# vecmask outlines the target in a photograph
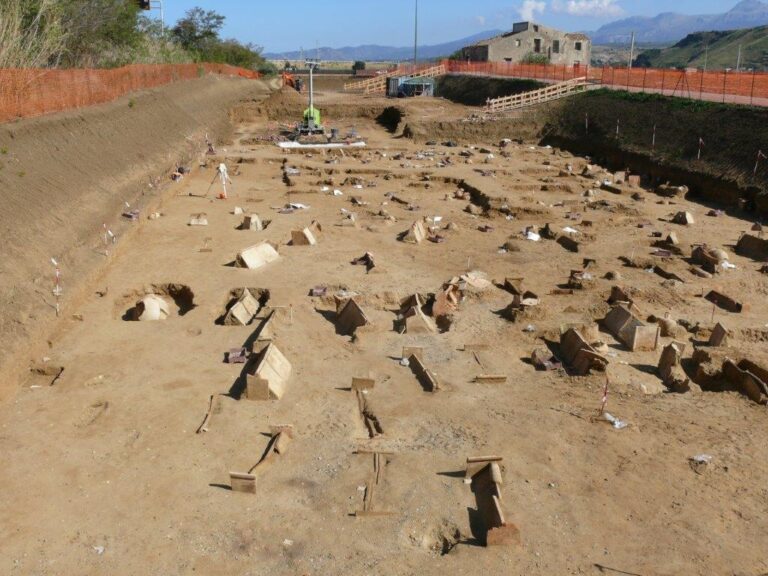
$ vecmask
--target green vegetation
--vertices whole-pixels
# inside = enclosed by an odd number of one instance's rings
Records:
[[[219,34],[226,18],[214,11],[192,8],[169,30],[163,30],[159,21],[145,17],[134,0],[0,0],[0,68],[47,67],[109,68],[130,64],[213,62],[270,72],[276,71],[261,57],[261,48],[252,44],[245,44],[233,39],[222,39]]]
[[[691,98],[665,96],[660,94],[652,93],[630,92],[601,88],[600,89],[588,91],[579,97],[583,99],[595,98],[603,101],[608,100],[621,101],[640,104],[651,103],[655,103],[668,109],[698,111],[728,110],[735,108],[746,108],[746,105],[726,104]]]
[[[700,32],[689,35],[670,48],[645,50],[634,61],[634,66],[664,68],[685,68],[690,67],[714,69],[736,68],[739,56],[739,47],[741,47],[741,58],[740,69],[745,70],[752,69],[760,71],[768,70],[768,25],[755,28],[721,32]]]
[[[0,22],[0,68],[31,68],[44,66],[50,64],[56,64],[64,48],[64,33],[59,11],[55,0],[0,0],[1,13]]]
[[[526,64],[535,64],[542,65],[549,64],[549,58],[544,54],[536,54],[530,51],[521,61],[521,63]]]

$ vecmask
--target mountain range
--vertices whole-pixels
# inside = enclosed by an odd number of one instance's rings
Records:
[[[663,13],[653,17],[630,17],[603,26],[590,35],[594,44],[628,43],[634,30],[637,42],[646,43],[662,43],[677,42],[689,34],[704,31],[722,31],[756,27],[768,24],[768,3],[757,0],[743,0],[723,14],[701,15],[685,15],[672,12]]]
[[[756,28],[727,31],[697,32],[689,35],[679,42],[668,48],[647,50],[639,54],[634,63],[634,66],[662,68],[686,68],[690,67],[714,69],[739,68],[743,70],[768,70],[768,26]]]
[[[413,46],[405,47],[396,47],[377,45],[362,45],[337,48],[323,47],[301,51],[293,51],[278,53],[273,52],[262,54],[265,58],[277,60],[296,60],[305,57],[318,58],[325,61],[353,61],[357,60],[372,61],[400,61],[413,59]],[[502,30],[490,30],[449,42],[440,44],[420,46],[418,50],[418,58],[429,59],[446,57],[465,46],[487,38],[501,34]]]
[[[604,25],[596,31],[587,33],[595,44],[627,44],[634,31],[637,43],[654,44],[668,44],[676,42],[693,33],[704,31],[723,31],[758,27],[768,24],[768,3],[760,0],[743,0],[725,13],[704,15],[687,15],[670,12],[663,13],[653,17],[634,16]],[[413,47],[397,47],[377,45],[362,45],[337,48],[324,47],[317,49],[298,50],[280,53],[274,52],[264,54],[265,58],[295,60],[305,57],[317,57],[326,61],[403,61],[413,58]],[[430,59],[446,57],[463,47],[481,40],[501,34],[502,30],[489,30],[447,43],[419,47],[419,58]]]

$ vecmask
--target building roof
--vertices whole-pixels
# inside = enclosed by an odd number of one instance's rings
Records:
[[[502,38],[508,37],[512,35],[517,34],[517,32],[509,32],[502,34],[483,40],[476,42],[470,46],[482,46],[489,45],[495,41]]]
[[[514,30],[486,39],[476,42],[470,46],[487,46],[498,40],[522,33],[522,32],[526,32],[533,26],[533,22],[527,23],[524,24],[530,24],[530,26],[520,30]],[[580,33],[572,33],[564,32],[542,25],[537,25],[541,28],[561,33],[567,38],[575,40],[588,41],[590,40],[587,35]],[[524,23],[517,23],[513,26],[516,26]]]
[[[435,85],[435,78],[417,77],[407,77],[401,81],[400,84],[417,85]]]

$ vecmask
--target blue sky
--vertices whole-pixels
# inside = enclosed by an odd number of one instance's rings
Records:
[[[413,0],[165,0],[166,23],[172,24],[189,8],[196,6],[215,10],[227,17],[223,35],[263,46],[266,51],[286,51],[300,48],[311,49],[318,45],[334,47],[374,44],[405,46],[413,43]],[[419,0],[420,24],[420,44],[436,44],[457,39],[490,29],[509,29],[513,22],[532,15],[536,21],[570,31],[588,31],[608,22],[633,15],[653,16],[661,12],[673,11],[690,14],[723,13],[736,4],[737,0],[570,0]]]

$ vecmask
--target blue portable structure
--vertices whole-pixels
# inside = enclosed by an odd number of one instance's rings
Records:
[[[393,97],[434,96],[435,80],[431,78],[418,77],[412,78],[405,75],[400,77],[392,77],[388,79],[387,90],[387,97]]]

